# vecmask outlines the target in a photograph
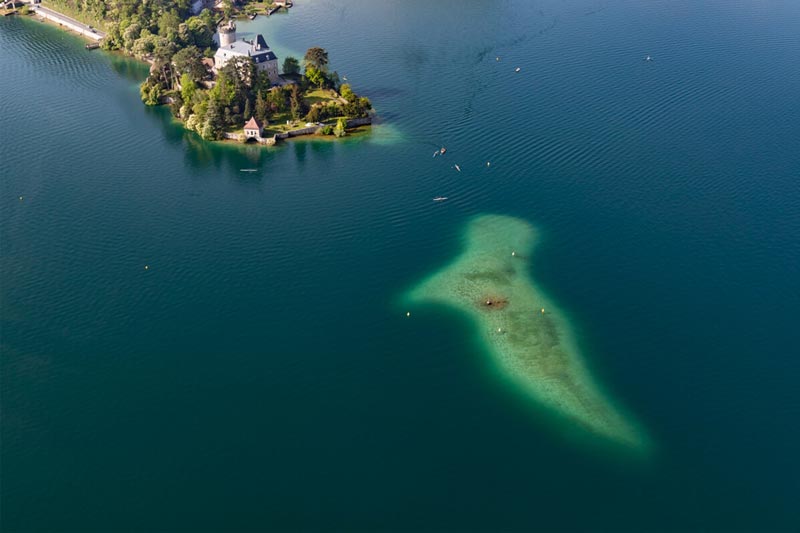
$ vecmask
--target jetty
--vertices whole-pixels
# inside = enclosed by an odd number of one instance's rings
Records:
[[[282,8],[288,9],[293,6],[293,2],[290,0],[275,0],[273,3],[273,7],[269,8],[266,12],[267,16],[269,16],[280,10]]]

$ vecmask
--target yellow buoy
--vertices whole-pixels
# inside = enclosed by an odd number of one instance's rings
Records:
[[[541,310],[542,315],[543,314],[545,313],[545,309],[543,307]]]

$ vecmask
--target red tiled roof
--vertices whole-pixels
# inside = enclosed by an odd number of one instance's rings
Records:
[[[244,125],[244,129],[257,130],[261,130],[261,124],[254,118],[256,117],[251,117],[251,119]]]

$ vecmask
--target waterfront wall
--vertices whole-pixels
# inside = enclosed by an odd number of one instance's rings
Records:
[[[46,19],[69,29],[94,41],[100,41],[103,36],[98,33],[93,32],[86,27],[74,23],[62,16],[55,14],[43,9],[37,9],[35,12],[36,16]]]
[[[286,133],[277,134],[276,137],[280,139],[285,139],[290,137],[294,137],[313,134],[317,132],[321,127],[319,125],[290,131]],[[372,124],[372,118],[370,117],[363,118],[349,119],[347,122],[347,128],[352,128],[364,125]]]
[[[244,142],[245,139],[243,134],[224,132],[222,134],[223,139],[228,140],[233,140],[241,142]],[[262,137],[257,141],[261,144],[271,146],[276,144],[277,139],[277,135],[274,135],[270,137]]]
[[[347,127],[352,128],[360,126],[372,124],[372,117],[366,117],[364,118],[359,118],[351,119],[347,121]]]
[[[283,140],[288,138],[314,134],[322,128],[315,125],[315,126],[293,130],[283,133],[277,133],[270,137],[263,137],[257,142],[270,146],[275,145],[278,140]],[[361,118],[351,119],[347,121],[347,127],[351,128],[372,124],[372,117]],[[243,134],[226,132],[222,132],[222,137],[226,140],[232,140],[242,142],[245,140]]]

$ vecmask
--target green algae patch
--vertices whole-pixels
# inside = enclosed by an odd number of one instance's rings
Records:
[[[609,441],[642,451],[648,447],[646,436],[628,417],[607,398],[586,369],[564,316],[532,282],[528,274],[532,252],[537,239],[536,231],[525,221],[512,217],[493,215],[482,215],[472,220],[467,227],[463,252],[451,263],[422,282],[407,294],[409,303],[437,303],[452,307],[471,318],[485,347],[500,369],[530,397],[549,412]]]

